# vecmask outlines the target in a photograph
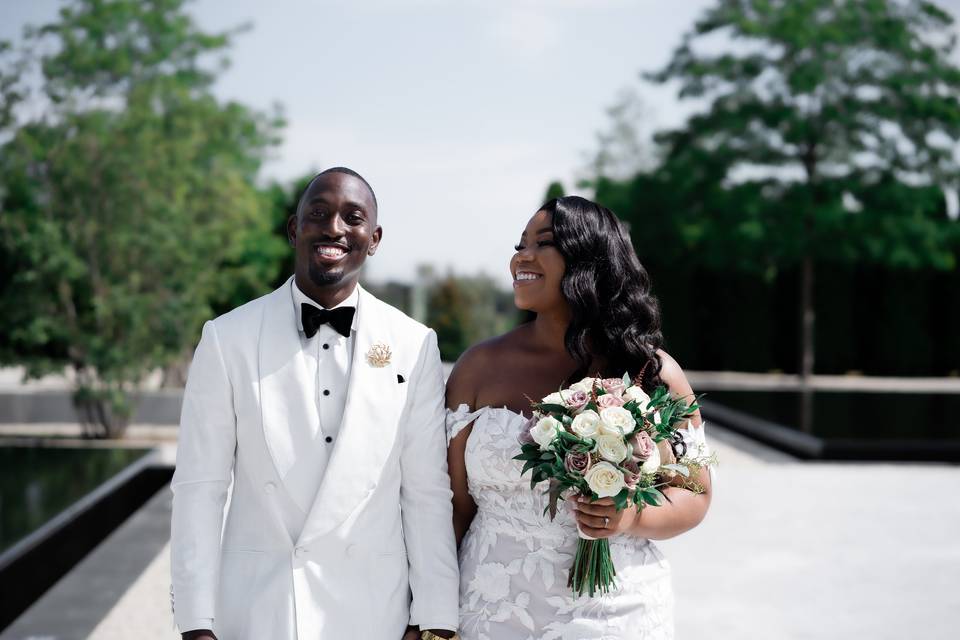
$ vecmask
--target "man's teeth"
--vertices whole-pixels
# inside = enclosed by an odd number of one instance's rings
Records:
[[[518,272],[516,276],[516,280],[520,281],[525,280],[533,280],[543,277],[539,274],[527,272]]]
[[[337,247],[327,246],[320,246],[317,251],[322,255],[332,257],[339,257],[345,254],[345,250],[341,248]]]

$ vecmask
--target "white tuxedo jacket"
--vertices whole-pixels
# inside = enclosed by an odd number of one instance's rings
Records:
[[[451,489],[446,467],[442,370],[434,332],[360,289],[353,359],[341,430],[313,504],[298,504],[286,475],[299,457],[288,424],[316,420],[314,380],[307,377],[289,281],[279,289],[206,323],[191,366],[182,409],[173,500],[171,556],[175,621],[183,629],[204,618],[213,618],[213,629],[221,640],[273,638],[307,639],[364,638],[399,640],[409,621],[424,628],[457,628],[459,576],[452,523]],[[374,343],[389,345],[393,355],[387,366],[375,367],[365,357]],[[284,524],[284,511],[291,511],[305,522],[300,538],[293,541]]]

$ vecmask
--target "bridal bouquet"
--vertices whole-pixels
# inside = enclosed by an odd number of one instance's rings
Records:
[[[625,374],[623,379],[586,378],[533,404],[533,416],[520,434],[521,453],[513,458],[524,462],[523,473],[531,472],[531,487],[548,480],[548,504],[544,512],[555,517],[558,501],[568,495],[582,495],[594,500],[610,496],[619,512],[632,503],[639,508],[660,505],[667,497],[660,490],[667,485],[680,486],[699,493],[705,489],[696,479],[699,472],[710,460],[688,454],[680,431],[698,407],[696,399],[688,405],[683,399],[671,397],[666,387],[660,386],[649,396]],[[615,583],[615,572],[607,539],[593,539],[581,532],[577,550],[567,583],[577,595],[608,592]]]

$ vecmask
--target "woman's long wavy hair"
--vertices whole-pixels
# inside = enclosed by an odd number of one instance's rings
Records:
[[[641,375],[643,389],[650,390],[660,384],[661,362],[656,352],[663,342],[659,304],[651,292],[650,277],[637,256],[624,226],[611,211],[581,197],[567,196],[548,201],[539,209],[551,213],[555,244],[567,264],[561,283],[561,291],[572,312],[572,318],[565,335],[565,347],[579,365],[570,382],[598,372],[588,370],[595,357],[602,362],[605,375],[620,377],[626,372],[634,379]]]

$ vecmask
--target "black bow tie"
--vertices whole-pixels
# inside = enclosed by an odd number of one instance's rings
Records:
[[[338,307],[330,310],[322,309],[306,303],[301,303],[301,320],[304,332],[307,338],[312,338],[317,332],[320,326],[324,324],[329,324],[344,337],[349,337],[356,307]]]

